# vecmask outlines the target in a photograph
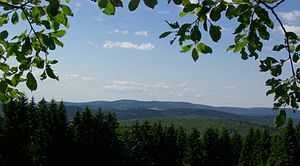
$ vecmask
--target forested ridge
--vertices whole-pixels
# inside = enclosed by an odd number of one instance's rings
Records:
[[[0,165],[64,165],[116,165],[145,166],[152,165],[173,166],[180,165],[195,166],[199,165],[222,166],[234,166],[239,165],[243,166],[274,165],[289,165],[300,166],[300,124],[294,125],[290,119],[286,126],[275,132],[270,133],[267,129],[250,129],[246,135],[242,135],[236,132],[231,132],[227,129],[221,127],[216,129],[210,128],[201,133],[195,129],[190,132],[185,131],[183,128],[171,126],[163,126],[158,123],[150,123],[146,121],[125,127],[120,127],[114,113],[103,113],[100,108],[95,114],[88,108],[80,112],[78,111],[73,118],[69,120],[66,115],[66,111],[63,103],[57,104],[54,100],[49,103],[43,100],[36,104],[33,100],[29,101],[25,98],[17,102],[11,102],[3,107],[4,116],[0,119]]]

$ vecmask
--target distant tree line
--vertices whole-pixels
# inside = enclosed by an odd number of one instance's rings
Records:
[[[9,166],[25,165],[54,166],[82,165],[93,166],[148,166],[152,165],[161,166],[259,166],[267,165],[274,166],[280,165],[300,166],[300,125],[294,126],[290,119],[286,126],[277,132],[273,133],[269,133],[267,129],[251,129],[244,137],[237,133],[230,133],[226,128],[216,129],[209,128],[202,133],[195,129],[190,132],[186,132],[183,128],[176,128],[173,126],[163,126],[157,123],[151,125],[149,122],[137,123],[135,125],[127,127],[120,127],[115,115],[112,113],[103,113],[100,109],[94,114],[88,107],[83,111],[78,111],[70,121],[67,117],[63,103],[57,104],[54,100],[47,104],[45,100],[41,100],[37,105],[33,100],[29,101],[25,98],[17,102],[13,102],[3,106],[4,115],[0,121],[0,165]]]

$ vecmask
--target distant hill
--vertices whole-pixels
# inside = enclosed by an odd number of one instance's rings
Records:
[[[189,103],[187,102],[153,101],[124,100],[119,100],[115,101],[105,101],[83,102],[79,103],[69,102],[64,102],[66,109],[67,116],[71,119],[77,110],[82,110],[88,107],[93,111],[97,111],[100,107],[103,112],[115,112],[118,119],[122,121],[127,120],[150,119],[169,118],[174,119],[183,118],[187,119],[194,118],[209,118],[225,120],[243,121],[248,122],[261,123],[271,125],[273,125],[274,118],[277,114],[276,112],[274,113],[271,108],[255,107],[251,108],[229,107],[217,107],[206,105]],[[300,112],[293,113],[293,109],[287,109],[287,116],[291,118],[296,122],[300,122]],[[0,111],[0,116],[2,116],[2,111]]]
[[[68,114],[70,114],[77,109],[83,109],[88,106],[91,110],[96,110],[100,108],[104,111],[114,111],[120,119],[133,119],[136,117],[151,117],[180,116],[200,116],[208,113],[212,116],[217,115],[221,115],[222,112],[225,117],[234,117],[240,115],[243,117],[247,117],[249,118],[256,119],[259,117],[269,121],[273,119],[277,114],[273,112],[271,108],[257,107],[250,108],[230,107],[217,107],[199,104],[195,104],[186,102],[178,102],[156,101],[149,101],[127,100],[119,100],[115,101],[99,101],[78,103],[64,102],[68,109]],[[288,117],[295,119],[300,119],[300,112],[294,113],[292,109],[288,109],[287,112]]]
[[[249,132],[250,128],[256,129],[260,129],[264,128],[269,130],[271,132],[277,131],[277,129],[273,127],[273,125],[268,123],[262,122],[256,122],[240,120],[228,119],[217,118],[211,117],[162,117],[158,118],[137,119],[127,120],[123,120],[119,121],[121,125],[121,127],[126,126],[131,126],[137,123],[143,123],[146,121],[150,123],[159,123],[163,125],[164,126],[168,126],[173,125],[177,128],[181,127],[187,131],[189,132],[193,129],[196,129],[202,133],[203,132],[209,128],[214,128],[219,129],[223,127],[227,128],[231,134],[232,133],[237,132],[243,135],[247,134]]]

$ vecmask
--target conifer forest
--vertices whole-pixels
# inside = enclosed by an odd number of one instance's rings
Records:
[[[186,131],[182,128],[176,128],[173,126],[163,126],[158,123],[152,124],[146,121],[141,123],[137,123],[131,126],[120,126],[114,113],[102,113],[100,108],[95,114],[88,108],[77,112],[73,118],[69,119],[66,115],[66,111],[63,103],[58,103],[54,101],[47,103],[44,99],[37,103],[24,98],[17,102],[13,102],[3,106],[3,110],[4,114],[1,118],[0,139],[0,163],[5,166],[20,165],[58,166],[63,165],[87,165],[94,166],[98,165],[117,166],[148,166],[152,165],[163,166],[198,166],[202,165],[217,166],[238,166],[283,165],[300,166],[300,125],[294,125],[291,119],[284,127],[275,132],[271,132],[266,129],[250,129],[248,133],[244,135],[236,132],[231,134],[227,128],[222,128],[218,129],[210,128],[201,133],[195,129],[191,131]]]

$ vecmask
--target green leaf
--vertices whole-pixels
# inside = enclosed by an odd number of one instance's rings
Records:
[[[140,1],[141,0],[131,0],[129,3],[128,7],[130,11],[132,11],[136,10],[139,5]]]
[[[235,30],[236,31],[232,34],[237,34],[241,32],[242,32],[243,29],[245,29],[245,25],[244,24],[240,24]]]
[[[228,19],[231,19],[235,17],[235,7],[232,5],[228,5],[228,7],[225,14]]]
[[[51,36],[43,35],[42,34],[42,38],[44,43],[50,50],[54,50],[56,48],[53,38]]]
[[[293,32],[287,32],[288,39],[294,40],[298,40],[298,36]]]
[[[48,60],[48,62],[46,63],[51,64],[55,64],[59,62],[56,60]]]
[[[39,56],[36,56],[36,57],[34,61],[36,64],[37,68],[42,69],[44,68],[44,64],[45,64],[43,59]]]
[[[283,126],[286,122],[286,111],[284,110],[280,110],[279,116],[278,114],[275,119],[274,126],[277,128]]]
[[[192,28],[191,33],[191,40],[195,42],[197,42],[201,40],[201,32],[199,31],[199,27],[196,25]]]
[[[63,43],[56,38],[53,38],[55,44],[61,47],[65,46],[64,45]]]
[[[39,14],[40,13],[38,8],[37,7],[33,7],[31,11],[31,16],[33,17],[37,17]],[[26,19],[26,14],[25,17]],[[22,16],[21,15],[21,17],[22,17]]]
[[[190,4],[192,3],[185,5],[183,9],[183,11],[187,13],[195,10],[195,8],[199,5],[195,4]]]
[[[216,7],[212,9],[210,13],[210,17],[212,21],[218,21],[219,20],[221,16],[221,12],[220,12],[219,8]]]
[[[208,31],[207,20],[205,20],[203,24],[203,29],[206,31]]]
[[[276,45],[273,47],[273,51],[279,51],[283,49],[284,47],[285,49],[285,45],[281,44],[280,45]]]
[[[4,93],[0,92],[0,101],[5,104],[7,104],[12,100],[10,98],[6,96],[6,93]]]
[[[57,31],[50,33],[50,36],[53,37],[59,37],[57,38],[63,37],[66,33],[66,31],[64,30],[60,30],[58,31]]]
[[[234,3],[243,3],[245,1],[243,0],[233,0]]]
[[[198,60],[199,56],[198,52],[196,48],[193,48],[192,53],[192,57],[195,63],[197,60]]]
[[[108,0],[98,0],[98,4],[99,8],[102,8],[100,9],[105,8],[106,8],[108,3]]]
[[[1,80],[0,83],[0,92],[5,93],[6,93],[7,87],[8,89],[8,85],[7,81],[3,80]]]
[[[2,14],[0,18],[0,28],[3,24],[7,24],[8,20],[8,15],[6,14]]]
[[[198,51],[199,51],[204,54],[212,53],[212,51],[211,47],[210,47],[203,43],[198,43],[197,46]]]
[[[47,77],[45,70],[40,76],[41,81],[42,80],[45,80]]]
[[[297,63],[299,59],[299,55],[296,53],[294,53],[293,56],[293,62],[296,63]]]
[[[111,4],[109,0],[107,4],[107,5],[103,11],[104,14],[109,15],[114,15],[115,13],[115,7],[112,3]]]
[[[296,48],[296,50],[294,51],[299,52],[300,50],[300,43]]]
[[[19,19],[17,12],[14,12],[11,18],[12,25],[13,23],[14,25],[18,23]]]
[[[52,16],[56,16],[59,12],[59,9],[60,5],[59,0],[47,0],[49,1],[49,5],[47,7],[47,13]]]
[[[158,3],[157,0],[144,0],[145,5],[153,9],[154,9],[154,8],[157,4]]]
[[[32,91],[36,90],[37,88],[37,82],[35,78],[31,72],[29,72],[26,77],[27,78],[26,83],[27,87]]]
[[[169,31],[167,32],[162,33],[159,37],[161,39],[166,37],[172,33],[172,32]]]
[[[69,16],[73,16],[73,13],[69,6],[68,6],[61,4],[62,11],[67,15]]]
[[[183,17],[187,15],[189,13],[187,13],[183,11],[178,15],[181,17]]]
[[[24,11],[23,12],[22,10],[21,15],[22,20],[26,20],[26,15]]]
[[[173,23],[169,23],[168,21],[165,22],[173,29],[181,28],[180,27],[178,22]]]
[[[231,50],[237,46],[235,45],[231,45],[226,49],[226,53],[227,52]]]
[[[258,32],[260,37],[265,40],[269,40],[270,36],[269,32],[267,31],[267,27],[263,26],[258,28]]]
[[[191,24],[187,23],[185,24],[183,24],[179,29],[177,34],[181,36],[182,36],[188,31],[191,26]]]
[[[248,55],[245,50],[245,48],[244,48],[239,52],[241,53],[241,57],[243,60],[247,60],[248,59]]]
[[[45,27],[47,29],[51,29],[51,25],[49,21],[46,20],[42,20],[41,22]]]
[[[180,5],[182,2],[182,0],[173,0],[173,1],[176,5]]]
[[[3,40],[7,38],[8,36],[9,35],[7,30],[5,30],[1,32],[0,35],[0,40]]]
[[[192,44],[187,45],[183,46],[180,52],[183,53],[185,53],[191,50]]]
[[[218,42],[220,40],[221,36],[221,27],[212,25],[210,27],[209,33],[211,37],[214,42]]]
[[[51,66],[47,66],[46,68],[46,72],[49,77],[53,79],[55,79],[59,81],[59,78],[55,75],[53,71],[50,67]]]
[[[113,5],[113,6],[118,7],[123,7],[123,2],[120,0],[110,0]]]

